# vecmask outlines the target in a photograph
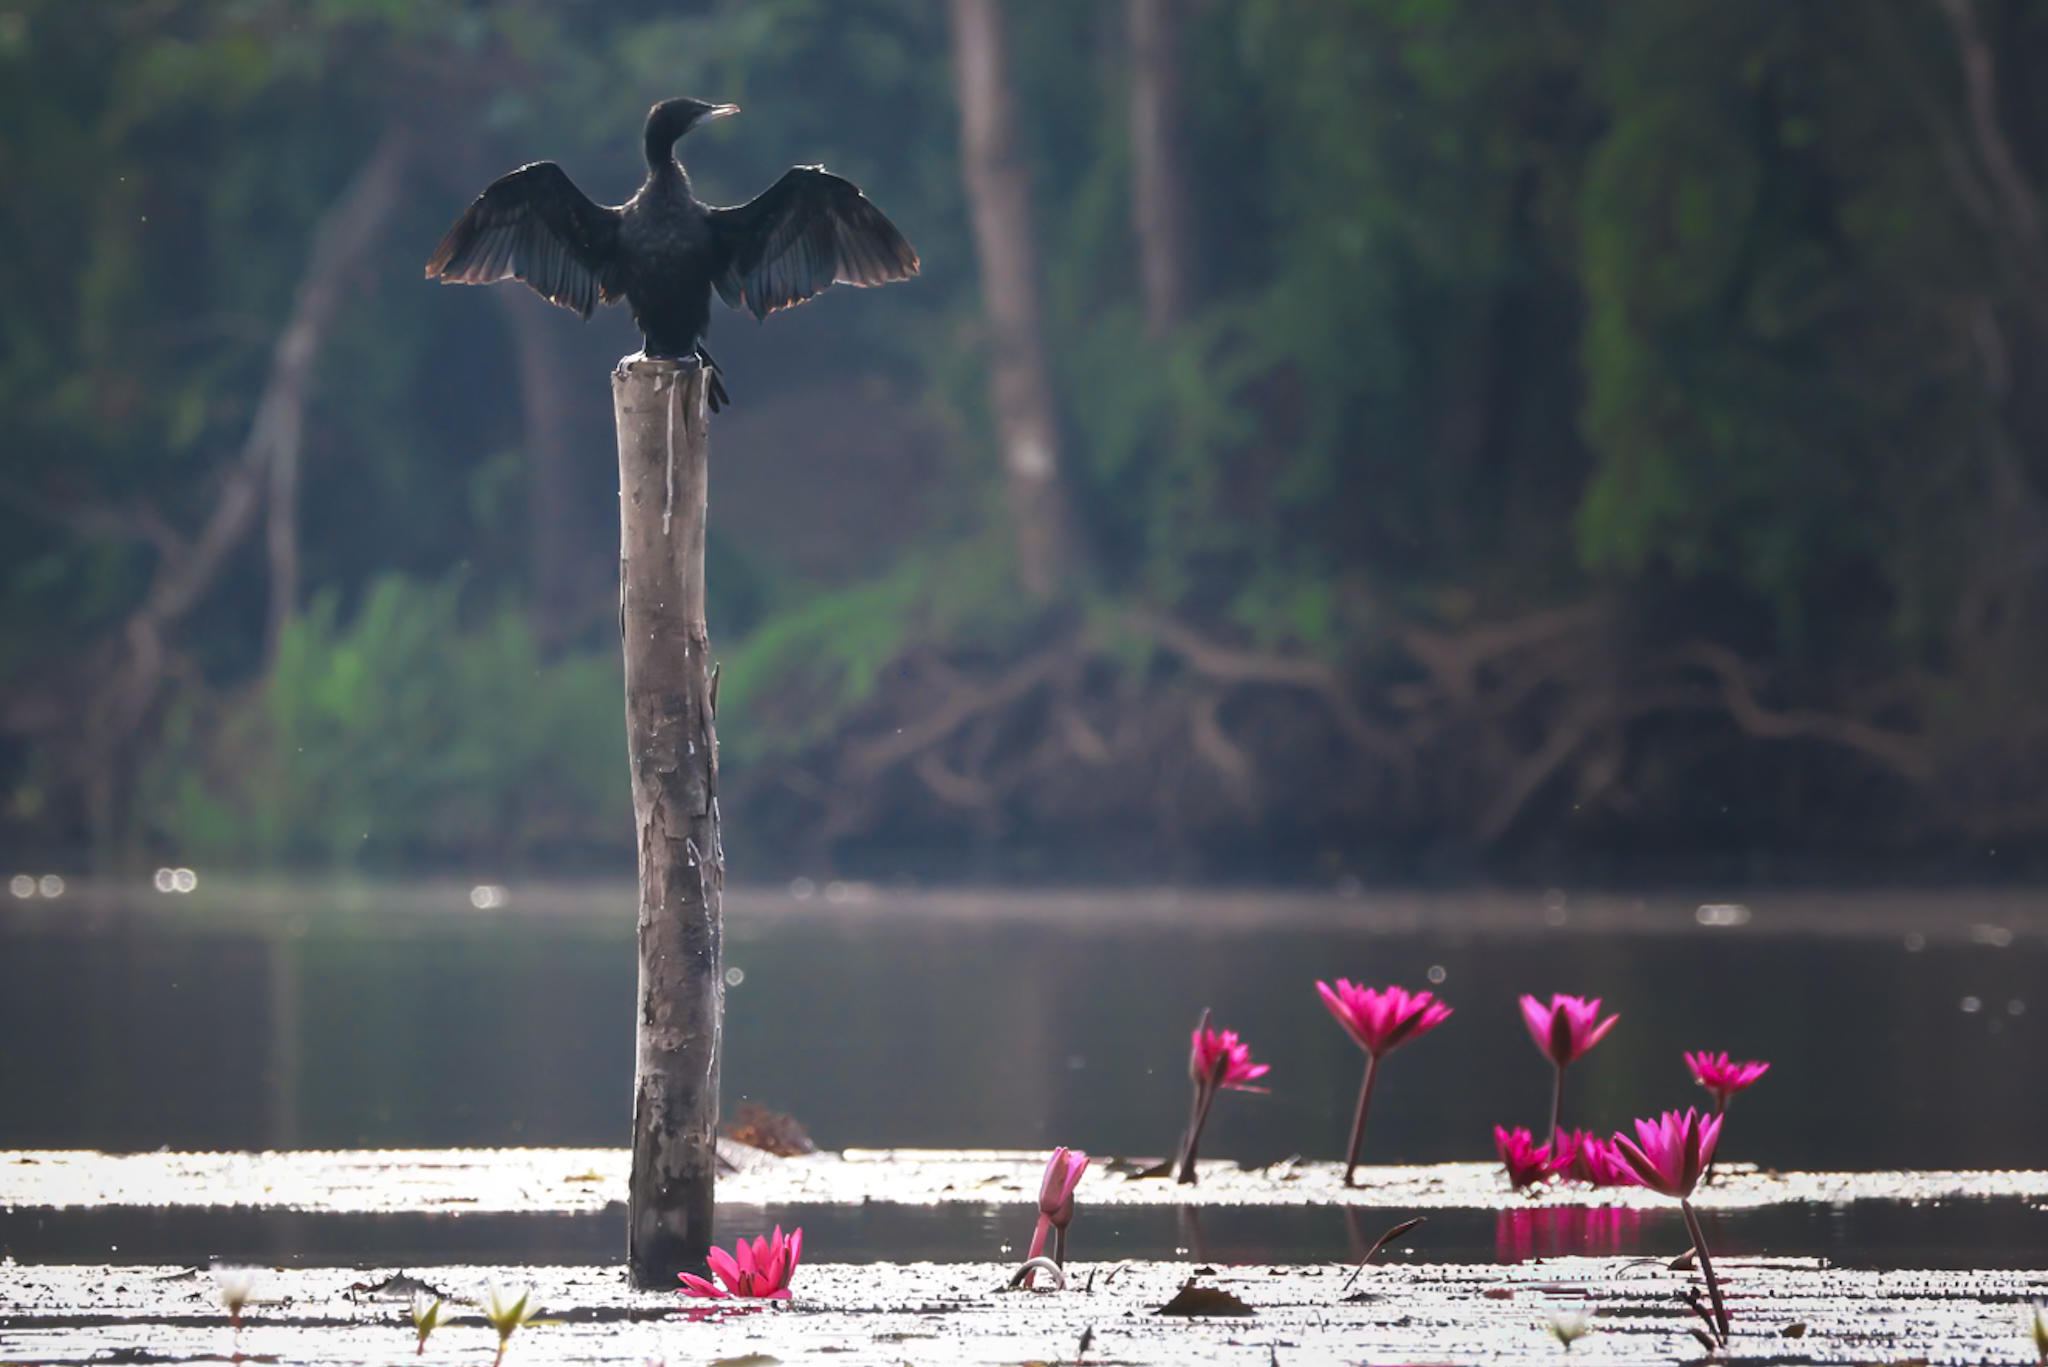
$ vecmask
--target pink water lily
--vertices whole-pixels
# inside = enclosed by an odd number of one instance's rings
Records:
[[[1086,1153],[1061,1147],[1054,1150],[1049,1159],[1043,1176],[1038,1201],[1038,1220],[1026,1260],[1041,1257],[1049,1231],[1055,1233],[1054,1261],[1063,1267],[1067,1228],[1074,1214],[1074,1190],[1085,1173],[1089,1161]],[[1035,1274],[1027,1271],[1022,1284],[1032,1286]]]
[[[1668,1110],[1656,1121],[1636,1120],[1636,1137],[1617,1132],[1613,1144],[1642,1186],[1681,1200],[1689,1198],[1713,1155],[1722,1124],[1721,1117],[1701,1115],[1690,1107],[1682,1114]]]
[[[1190,1079],[1198,1086],[1211,1085],[1225,1089],[1262,1092],[1268,1090],[1248,1085],[1270,1071],[1270,1065],[1252,1063],[1249,1048],[1234,1031],[1216,1031],[1199,1024],[1192,1035],[1189,1068]]]
[[[1396,985],[1374,990],[1339,978],[1334,987],[1318,979],[1315,986],[1325,1006],[1369,1057],[1347,1149],[1343,1183],[1351,1187],[1361,1151],[1364,1131],[1381,1059],[1398,1046],[1426,1034],[1448,1019],[1453,1011],[1427,992],[1412,993]]]
[[[1183,1137],[1177,1161],[1177,1182],[1191,1185],[1197,1181],[1195,1162],[1200,1139],[1216,1095],[1222,1090],[1265,1092],[1269,1089],[1249,1085],[1270,1071],[1269,1065],[1252,1062],[1249,1046],[1233,1031],[1210,1030],[1211,1012],[1205,1008],[1191,1036],[1188,1072],[1194,1091],[1189,1123]]]
[[[1726,1052],[1716,1055],[1703,1052],[1686,1052],[1684,1058],[1695,1079],[1716,1101],[1717,1110],[1724,1110],[1733,1096],[1753,1085],[1769,1071],[1771,1065],[1765,1061],[1734,1062]]]
[[[1554,994],[1548,1007],[1533,995],[1522,995],[1520,1002],[1525,1021],[1537,1046],[1557,1067],[1564,1067],[1582,1056],[1601,1040],[1619,1019],[1617,1014],[1598,1021],[1601,999]]]
[[[1722,1123],[1721,1116],[1703,1116],[1690,1107],[1682,1114],[1668,1110],[1657,1120],[1635,1120],[1635,1137],[1617,1132],[1612,1143],[1641,1186],[1678,1199],[1712,1300],[1714,1326],[1724,1347],[1728,1332],[1728,1316],[1702,1231],[1689,1199],[1712,1160]]]
[[[1562,1171],[1570,1163],[1571,1155],[1556,1153],[1550,1144],[1536,1144],[1527,1128],[1508,1129],[1496,1125],[1494,1132],[1497,1153],[1506,1169],[1513,1189],[1520,1191],[1547,1180]]]
[[[1537,1047],[1553,1062],[1555,1073],[1549,1141],[1555,1145],[1560,1127],[1565,1068],[1595,1046],[1619,1020],[1618,1014],[1599,1021],[1600,1000],[1554,993],[1548,1006],[1532,995],[1523,995],[1519,1000],[1526,1025]]]
[[[1725,1053],[1711,1055],[1704,1052],[1687,1052],[1684,1058],[1696,1081],[1715,1098],[1717,1116],[1724,1115],[1733,1096],[1754,1084],[1768,1072],[1771,1065],[1765,1061],[1735,1062]],[[1712,1163],[1709,1161],[1705,1181],[1713,1181]]]
[[[791,1299],[789,1284],[799,1262],[802,1244],[802,1228],[796,1228],[786,1238],[778,1225],[770,1236],[737,1240],[733,1255],[713,1246],[707,1256],[711,1271],[725,1284],[723,1288],[704,1278],[685,1273],[679,1275],[685,1294],[716,1299],[730,1298]]]
[[[1431,992],[1412,993],[1396,985],[1374,990],[1339,979],[1334,987],[1320,980],[1315,985],[1326,1007],[1358,1045],[1373,1057],[1383,1056],[1392,1049],[1437,1027],[1452,1014],[1452,1009],[1433,999]]]
[[[1596,1187],[1639,1186],[1633,1171],[1621,1157],[1612,1143],[1589,1132],[1565,1130],[1559,1133],[1558,1150],[1568,1158],[1561,1170],[1567,1178]]]

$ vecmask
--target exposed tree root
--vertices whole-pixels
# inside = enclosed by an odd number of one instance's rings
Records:
[[[1325,660],[1228,644],[1160,613],[1137,611],[1071,628],[1016,660],[948,660],[935,645],[921,646],[827,758],[829,781],[798,786],[821,804],[826,842],[858,835],[924,805],[933,823],[962,822],[979,831],[1152,813],[1160,827],[1187,840],[1261,820],[1311,819],[1449,833],[1474,850],[1495,844],[1527,822],[1555,823],[1559,813],[1598,802],[1625,813],[1635,801],[1624,785],[1659,733],[1643,723],[1695,714],[1721,717],[1735,735],[1766,743],[1810,741],[1923,788],[1940,770],[1926,736],[1873,718],[1918,716],[1917,690],[1893,690],[1882,713],[1855,714],[1768,702],[1764,672],[1723,645],[1700,639],[1662,650],[1632,645],[1613,605],[1595,601],[1451,631],[1414,624],[1389,634],[1380,652],[1344,667]],[[1153,648],[1134,669],[1132,641]],[[1561,798],[1547,817],[1534,816],[1549,795]]]

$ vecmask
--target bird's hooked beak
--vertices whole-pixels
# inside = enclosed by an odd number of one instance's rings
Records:
[[[705,110],[699,117],[698,122],[708,122],[736,115],[742,112],[739,106],[731,104],[714,105]]]

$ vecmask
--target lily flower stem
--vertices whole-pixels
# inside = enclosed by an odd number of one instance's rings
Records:
[[[1188,1132],[1183,1145],[1177,1180],[1178,1184],[1193,1184],[1197,1181],[1195,1165],[1200,1139],[1216,1094],[1215,1088],[1204,1085],[1198,1087],[1191,1112]]]
[[[1353,1175],[1361,1154],[1364,1132],[1377,1076],[1378,1055],[1369,1053],[1367,1066],[1361,1088],[1349,1142],[1343,1182],[1347,1188],[1354,1185]]]
[[[1047,1238],[1052,1229],[1050,1217],[1040,1213],[1026,1257],[1027,1264],[1042,1255]],[[1035,1270],[1028,1270],[1022,1274],[1021,1286],[1031,1288],[1035,1281]],[[1059,1236],[1063,1239],[1063,1230]]]
[[[1194,1185],[1197,1181],[1195,1165],[1199,1142],[1228,1064],[1228,1058],[1219,1056],[1208,1077],[1197,1084],[1189,1126],[1176,1179],[1178,1184]]]
[[[1560,1127],[1564,1086],[1565,1067],[1562,1063],[1555,1066],[1555,1075],[1551,1113],[1550,1134],[1548,1144],[1553,1155],[1556,1151],[1557,1139]]]
[[[1712,1266],[1707,1246],[1699,1221],[1688,1200],[1681,1199],[1681,1209],[1709,1291],[1721,1344],[1725,1348],[1729,1332],[1729,1319],[1718,1280]]]
[[[1702,1184],[1711,1185],[1715,1182],[1715,1161],[1718,1157],[1718,1152],[1714,1159],[1710,1159],[1703,1171],[1701,1179]],[[1718,1099],[1715,1113],[1717,1120],[1724,1118],[1728,1102],[1726,1096]]]

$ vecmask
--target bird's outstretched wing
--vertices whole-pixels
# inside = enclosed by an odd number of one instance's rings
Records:
[[[819,167],[794,167],[758,197],[743,205],[709,211],[722,250],[723,265],[712,281],[728,307],[750,309],[758,317],[808,300],[835,282],[867,287],[910,278],[919,272],[919,258],[900,232],[854,184]]]
[[[426,277],[451,283],[486,284],[516,276],[552,302],[589,317],[598,301],[610,302],[618,293],[609,277],[615,253],[620,211],[592,203],[555,163],[538,161],[494,181],[450,228],[425,268]]]

